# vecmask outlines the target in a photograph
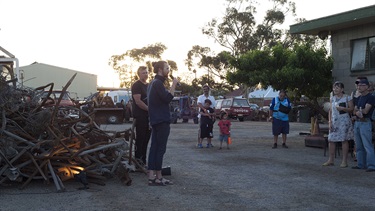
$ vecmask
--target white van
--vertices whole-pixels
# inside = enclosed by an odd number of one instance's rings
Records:
[[[123,101],[124,99],[124,104],[128,104],[126,103],[131,99],[132,99],[131,91],[111,91],[106,94],[110,97],[111,97],[115,105],[117,104],[115,103],[120,103],[122,99]]]

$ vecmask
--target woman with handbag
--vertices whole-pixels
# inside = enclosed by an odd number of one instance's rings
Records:
[[[340,167],[345,169],[348,165],[347,161],[349,146],[349,140],[353,140],[354,134],[352,122],[349,114],[352,113],[354,107],[352,98],[344,93],[344,84],[338,81],[333,84],[333,94],[330,99],[330,108],[328,117],[329,121],[329,132],[328,136],[329,148],[329,157],[327,162],[323,163],[323,166],[333,166],[336,147],[336,143],[341,142],[342,146],[343,155],[342,160]]]
[[[286,144],[287,134],[289,134],[289,119],[288,115],[291,109],[291,104],[288,98],[287,99],[286,91],[284,90],[280,90],[279,92],[279,96],[274,98],[273,99],[270,106],[269,115],[270,117],[270,121],[272,121],[272,130],[274,138],[274,143],[272,148],[274,149],[277,148],[277,145],[278,137],[281,133],[282,135],[282,147],[285,148],[289,148]]]

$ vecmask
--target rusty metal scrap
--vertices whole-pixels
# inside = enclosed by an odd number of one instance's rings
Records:
[[[121,132],[109,133],[100,129],[93,119],[91,115],[86,113],[78,107],[64,108],[58,106],[52,107],[44,107],[45,100],[41,101],[38,95],[40,90],[49,87],[52,91],[53,83],[38,89],[20,88],[13,86],[5,79],[0,77],[0,165],[0,186],[9,183],[21,183],[21,189],[26,187],[33,180],[44,180],[48,183],[53,182],[57,191],[65,191],[63,182],[70,180],[80,181],[86,189],[88,183],[104,184],[104,180],[110,177],[117,176],[126,186],[131,184],[129,172],[132,168],[146,172],[136,160],[132,160],[132,153],[129,149],[134,139],[133,128]],[[72,118],[63,114],[72,110],[80,113],[79,118]],[[74,78],[74,75],[63,90],[64,92]]]

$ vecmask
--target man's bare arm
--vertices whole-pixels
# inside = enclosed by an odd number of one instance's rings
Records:
[[[133,97],[137,106],[141,108],[143,110],[148,111],[148,107],[141,99],[141,94],[134,94]]]

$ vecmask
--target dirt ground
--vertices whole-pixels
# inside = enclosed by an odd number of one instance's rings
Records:
[[[162,187],[151,187],[147,185],[147,175],[138,172],[130,173],[133,181],[131,186],[123,186],[117,178],[107,180],[105,186],[90,184],[88,190],[78,190],[81,185],[74,181],[64,183],[66,191],[61,193],[57,193],[53,184],[48,185],[35,181],[23,190],[19,190],[17,186],[5,187],[0,187],[0,210],[156,210],[332,210],[375,210],[375,173],[350,169],[356,163],[350,158],[349,168],[341,169],[339,165],[342,158],[337,158],[333,167],[324,167],[320,165],[328,159],[323,156],[323,149],[304,146],[304,137],[298,133],[309,131],[310,123],[291,123],[291,131],[287,143],[290,149],[272,149],[271,123],[247,121],[243,122],[233,121],[232,132],[233,143],[229,149],[218,150],[218,126],[214,126],[214,148],[196,149],[197,133],[198,126],[190,122],[171,124],[171,133],[164,161],[164,166],[171,166],[172,175],[166,177],[174,182],[174,185]],[[106,130],[121,130],[129,128],[130,124],[103,126]]]

